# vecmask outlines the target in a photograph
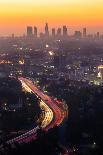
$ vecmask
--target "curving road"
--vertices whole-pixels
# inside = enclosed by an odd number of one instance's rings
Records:
[[[22,85],[23,88],[28,91],[34,93],[37,97],[41,99],[40,104],[41,108],[44,110],[45,114],[45,116],[42,122],[41,127],[43,129],[46,131],[56,126],[60,125],[63,121],[64,119],[68,117],[68,108],[63,108],[65,107],[64,103],[60,103],[58,105],[58,102],[53,99],[43,92],[33,84],[31,80],[24,78],[22,78],[22,77],[18,79],[21,81]],[[18,143],[28,142],[32,140],[35,140],[37,137],[37,131],[39,128],[39,126],[37,126],[37,127],[29,131],[24,134],[22,134],[22,135],[8,141],[6,142],[9,143],[19,142]],[[61,105],[63,104],[63,106]]]

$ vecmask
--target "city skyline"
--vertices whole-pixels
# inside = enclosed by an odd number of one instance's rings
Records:
[[[103,8],[102,10],[103,5],[103,1],[101,0],[89,0],[77,0],[68,1],[56,0],[57,1],[51,0],[53,1],[41,0],[36,1],[34,0],[21,0],[23,1],[17,0],[4,0],[0,2],[0,35],[11,35],[9,34],[14,33],[17,35],[21,35],[25,32],[24,28],[28,25],[38,25],[36,26],[40,28],[40,32],[44,30],[43,24],[47,21],[49,24],[50,28],[55,27],[60,27],[63,25],[67,25],[70,29],[70,33],[73,33],[74,29],[79,31],[82,27],[86,27],[88,28],[88,32],[94,33],[98,31],[99,30],[102,34],[103,30],[102,31],[103,23]]]
[[[21,36],[19,37],[24,36],[31,36],[31,37],[33,36],[38,37],[42,35],[52,36],[56,36],[58,35],[63,36],[61,35],[66,36],[75,36],[76,33],[80,33],[80,35],[84,37],[89,36],[95,37],[96,36],[101,36],[101,37],[103,36],[103,32],[100,31],[100,29],[96,31],[92,32],[88,27],[83,27],[76,29],[70,28],[69,26],[65,25],[58,26],[54,27],[53,25],[51,28],[48,22],[44,22],[46,23],[44,24],[42,29],[36,25],[26,25],[21,33],[21,34],[14,33],[13,30],[10,34],[2,35],[0,37],[12,37],[10,36],[14,37],[19,36],[17,37]]]

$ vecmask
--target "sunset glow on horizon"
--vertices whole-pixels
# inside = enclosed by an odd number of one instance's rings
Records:
[[[94,32],[101,31],[99,32],[103,33],[102,26],[103,28],[103,0],[51,0],[53,1],[45,0],[0,0],[0,35],[4,35],[14,33],[18,35],[25,33],[26,26],[29,25],[33,26],[35,25],[39,27],[40,31],[43,30],[45,22],[49,22],[50,28],[53,27],[58,27],[63,25],[67,25],[70,30],[70,31],[74,31],[76,29],[80,29],[83,27],[87,27],[88,31]]]

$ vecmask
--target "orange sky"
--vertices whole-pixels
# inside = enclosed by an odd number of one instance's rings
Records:
[[[76,29],[82,29],[82,27],[87,27],[89,32],[100,31],[102,34],[103,32],[103,0],[0,0],[0,35],[4,35],[14,33],[18,35],[25,33],[26,27],[28,25],[37,26],[41,29],[43,30],[43,27],[46,21],[47,22],[49,23],[50,27],[55,26],[60,26],[65,24],[69,27],[70,31],[71,32],[72,32]]]

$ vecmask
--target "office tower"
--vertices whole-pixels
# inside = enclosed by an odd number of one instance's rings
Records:
[[[63,29],[63,35],[64,37],[68,35],[67,28],[64,24]]]
[[[75,31],[75,34],[74,35],[76,39],[80,39],[82,37],[82,33],[79,31]]]
[[[55,32],[55,28],[52,28],[52,36],[55,37],[56,33]]]
[[[13,35],[12,33],[12,39],[16,38],[15,37],[14,33]]]
[[[86,28],[83,28],[83,37],[84,39],[87,35],[87,31]]]
[[[49,30],[48,23],[46,23],[45,26],[45,36],[49,36]]]
[[[31,37],[33,35],[33,31],[31,26],[27,26],[27,37]]]
[[[97,31],[97,37],[99,40],[100,35],[99,31],[98,33]]]
[[[38,32],[37,27],[34,26],[34,37],[37,37],[38,36]]]
[[[57,31],[57,37],[61,37],[61,28],[58,28]]]

